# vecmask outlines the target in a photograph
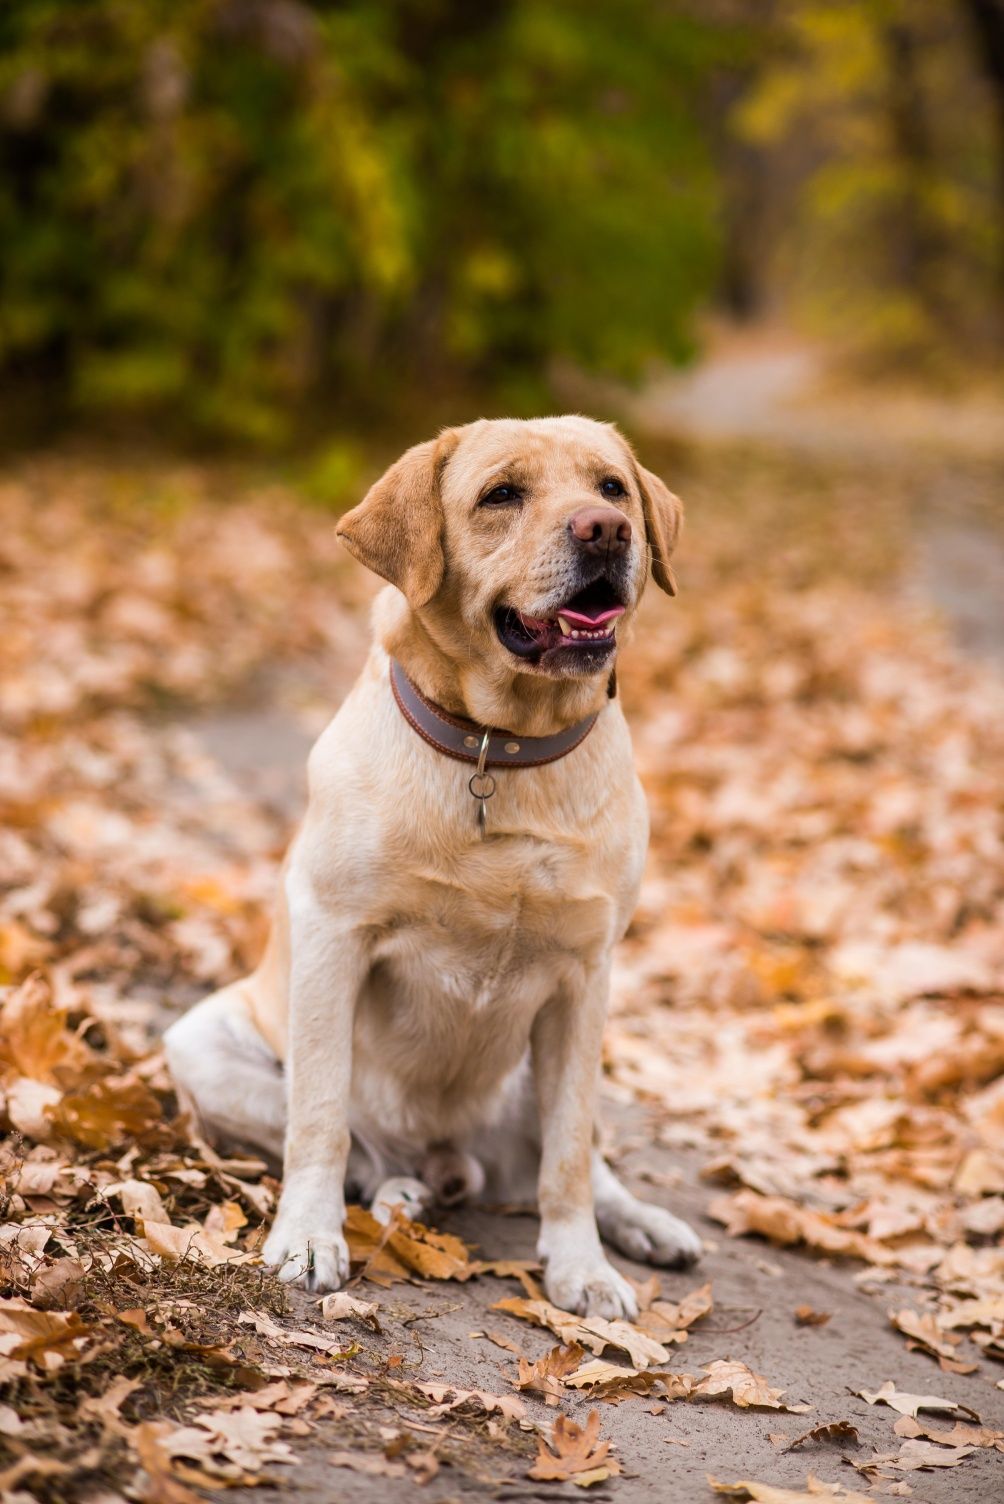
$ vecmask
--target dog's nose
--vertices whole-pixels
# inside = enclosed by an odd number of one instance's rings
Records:
[[[603,555],[615,555],[624,553],[630,543],[632,532],[631,522],[624,513],[615,508],[607,506],[589,506],[579,510],[568,520],[569,531],[586,552]]]

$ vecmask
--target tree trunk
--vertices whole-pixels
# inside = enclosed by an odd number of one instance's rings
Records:
[[[939,265],[944,248],[942,236],[930,210],[930,189],[936,166],[918,65],[918,39],[905,23],[890,23],[883,31],[888,60],[888,106],[892,137],[899,162],[903,191],[897,235],[899,254],[899,276],[913,289],[933,320],[944,328],[951,320],[941,295]]]
[[[997,177],[998,229],[1000,246],[999,261],[999,332],[1004,334],[1004,0],[962,0],[963,9],[968,18],[970,31],[979,65],[990,83],[994,96],[997,127]]]

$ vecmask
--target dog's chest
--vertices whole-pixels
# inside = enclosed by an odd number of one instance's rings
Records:
[[[394,879],[393,910],[377,941],[375,961],[407,996],[450,999],[455,1007],[480,1011],[498,1004],[540,1005],[569,967],[581,967],[610,946],[615,919],[615,902],[581,853],[543,842],[516,838],[485,841],[451,858],[412,863]]]

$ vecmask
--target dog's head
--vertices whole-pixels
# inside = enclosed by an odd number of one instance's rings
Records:
[[[666,593],[676,593],[669,562],[682,520],[682,505],[658,478],[641,467],[615,427],[575,416],[531,420],[478,421],[408,450],[341,521],[338,532],[355,557],[399,588],[442,648],[453,642],[457,657],[491,659],[512,671],[564,678],[608,674],[617,653],[617,632],[635,611],[649,573]]]

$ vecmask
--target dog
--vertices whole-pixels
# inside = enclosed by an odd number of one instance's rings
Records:
[[[538,1200],[539,1251],[550,1301],[571,1312],[614,1318],[638,1314],[633,1288],[607,1260],[600,1238],[633,1259],[677,1268],[699,1257],[694,1230],[664,1209],[638,1200],[622,1185],[595,1146],[595,1109],[612,952],[636,905],[648,837],[647,811],[614,681],[614,667],[649,576],[670,596],[676,589],[669,562],[681,527],[682,505],[611,425],[566,415],[536,420],[480,420],[407,450],[337,527],[349,553],[387,581],[374,604],[374,645],[360,677],[310,754],[308,812],[285,860],[271,938],[257,971],[200,1002],[166,1033],[166,1055],[179,1093],[208,1133],[283,1157],[285,1183],[263,1256],[283,1280],[317,1290],[336,1289],[350,1271],[343,1226],[347,1188],[384,1216],[394,1203],[419,1216],[437,1202]]]

